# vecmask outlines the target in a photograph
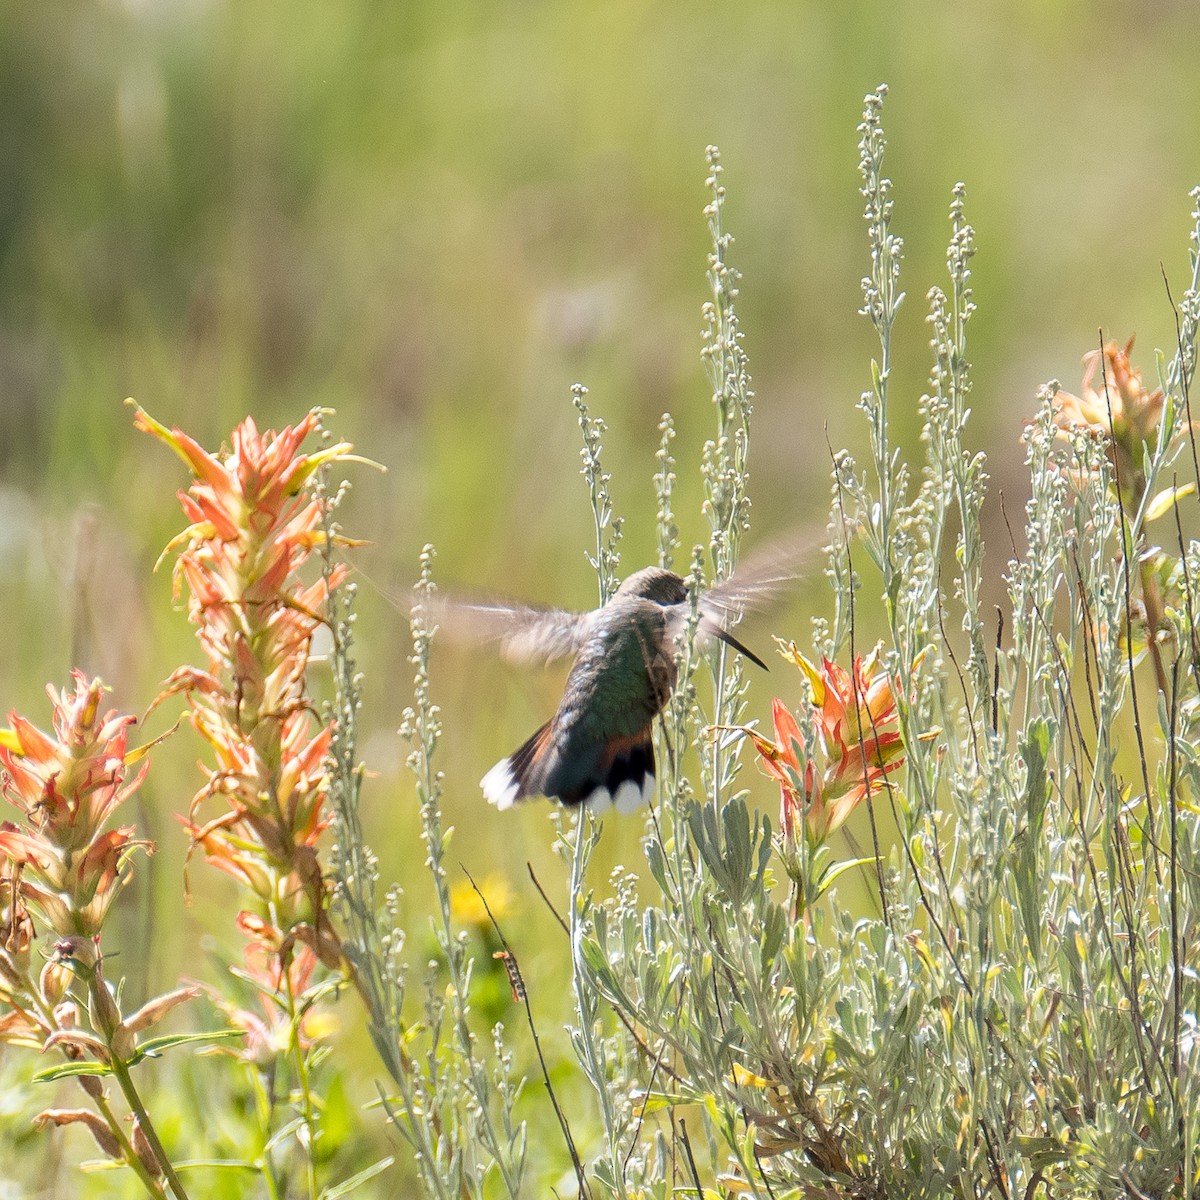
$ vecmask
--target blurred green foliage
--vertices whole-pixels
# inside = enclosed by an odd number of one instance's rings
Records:
[[[138,443],[120,401],[130,394],[212,446],[247,412],[276,426],[321,403],[338,409],[337,428],[390,471],[361,478],[349,524],[376,544],[362,564],[386,591],[408,584],[421,543],[436,541],[443,580],[585,605],[593,587],[581,560],[589,514],[579,485],[570,383],[582,379],[609,425],[617,508],[627,514],[626,564],[649,560],[654,423],[666,408],[677,414],[684,542],[699,537],[695,461],[707,417],[697,338],[703,290],[703,145],[723,146],[758,407],[753,465],[758,528],[791,528],[824,511],[831,444],[863,445],[853,401],[868,382],[869,329],[855,315],[865,263],[853,137],[863,93],[883,78],[892,86],[890,160],[913,300],[898,323],[896,394],[916,402],[928,360],[920,294],[940,276],[949,188],[961,177],[977,231],[976,435],[993,441],[992,469],[1003,487],[1036,385],[1054,375],[1069,386],[1098,329],[1170,346],[1173,333],[1158,263],[1179,279],[1200,126],[1192,53],[1200,12],[1190,3],[859,3],[491,5],[116,0],[8,4],[0,18],[0,539],[10,563],[0,590],[14,651],[0,658],[4,703],[35,701],[43,679],[89,657],[133,704],[187,643],[147,571],[174,525],[175,464]],[[391,709],[404,645],[384,604],[370,600],[363,618],[377,682]],[[547,693],[483,667],[482,681],[536,716]],[[497,733],[484,758],[525,727],[522,718]],[[79,575],[92,582],[92,619],[81,613]]]
[[[869,382],[870,327],[856,315],[866,263],[854,134],[864,92],[886,79],[896,231],[905,238],[907,304],[896,327],[893,395],[911,409],[910,441],[929,362],[922,292],[942,277],[950,187],[961,178],[976,231],[973,435],[988,445],[995,487],[1017,497],[1025,486],[1017,437],[1039,383],[1056,375],[1070,388],[1098,332],[1170,348],[1175,336],[1158,264],[1182,287],[1189,189],[1200,177],[1200,97],[1194,83],[1200,8],[1184,0],[992,0],[977,4],[755,0],[677,4],[431,3],[193,0],[0,0],[0,545],[1,705],[45,719],[41,688],[76,665],[103,673],[121,706],[142,709],[165,673],[197,654],[155,558],[182,523],[172,495],[184,483],[178,463],[132,431],[127,394],[214,447],[246,412],[275,427],[319,404],[337,409],[334,427],[388,472],[359,471],[344,523],[368,540],[357,656],[369,675],[364,744],[385,872],[402,879],[420,868],[416,816],[394,732],[409,684],[405,621],[384,599],[408,586],[421,544],[436,542],[440,580],[581,607],[591,602],[590,521],[569,384],[580,379],[611,429],[605,441],[629,570],[653,556],[653,472],[659,414],[675,413],[684,545],[700,538],[698,451],[711,426],[699,339],[705,253],[703,147],[722,146],[757,407],[751,465],[759,533],[824,523],[830,470],[828,445],[866,446],[855,402]],[[526,973],[564,953],[523,876],[526,857],[553,876],[544,808],[480,816],[477,777],[547,715],[561,681],[446,650],[435,661],[435,688],[446,712],[447,819],[463,827],[453,852],[469,863],[510,860],[515,914],[545,936]],[[141,873],[131,930],[159,949],[149,969],[171,979],[200,929],[224,929],[229,911],[182,904],[178,868],[184,842],[170,818],[198,785],[186,732],[155,761],[141,823],[163,850]],[[638,834],[615,827],[600,854],[628,858]],[[796,637],[806,627],[797,608],[769,628]]]

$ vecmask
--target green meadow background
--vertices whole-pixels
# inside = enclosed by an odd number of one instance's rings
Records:
[[[596,582],[583,556],[593,537],[570,385],[582,381],[609,428],[605,448],[629,571],[652,560],[656,426],[664,410],[676,415],[679,513],[685,549],[704,538],[698,461],[713,420],[699,352],[707,248],[704,146],[721,146],[742,320],[757,395],[751,463],[755,540],[825,526],[831,445],[866,457],[866,428],[854,405],[870,382],[871,328],[856,312],[867,262],[855,148],[863,94],[885,80],[895,231],[905,238],[907,303],[895,333],[896,438],[917,450],[917,404],[929,370],[924,293],[943,279],[950,188],[961,179],[976,232],[973,433],[1015,525],[1025,498],[1020,429],[1046,379],[1078,389],[1081,356],[1105,336],[1138,335],[1136,360],[1153,380],[1153,347],[1173,348],[1174,326],[1161,272],[1183,291],[1191,187],[1200,181],[1199,6],[1189,0],[1013,0],[963,4],[930,0],[426,3],[308,0],[1,0],[0,30],[0,708],[48,720],[43,687],[78,666],[104,675],[122,708],[143,711],[167,673],[199,654],[158,554],[183,524],[174,493],[187,482],[179,461],[133,429],[126,396],[213,448],[245,414],[276,428],[318,404],[336,409],[332,427],[387,472],[354,466],[344,526],[361,539],[358,660],[368,679],[361,747],[369,767],[367,827],[386,878],[405,882],[415,966],[424,962],[428,885],[397,725],[410,692],[406,620],[396,604],[414,577],[420,546],[433,541],[442,584],[572,606],[593,604]],[[458,828],[450,859],[491,880],[556,1062],[564,1063],[568,953],[527,878],[525,861],[562,897],[545,805],[501,815],[482,804],[477,779],[553,711],[564,672],[519,672],[482,652],[438,647],[433,685],[444,714],[445,820]],[[124,900],[113,941],[134,994],[207,970],[197,945],[236,952],[233,892],[194,861],[190,905],[179,877],[185,842],[173,819],[198,785],[199,742],[185,729],[157,753],[137,820],[159,844]],[[747,626],[746,638],[763,653],[773,632],[807,643],[809,615],[825,610],[824,581],[815,569],[785,606]],[[561,1154],[539,1085],[523,1101],[537,1156]],[[609,822],[599,857],[637,866],[640,823]],[[754,683],[751,715],[765,716],[772,693],[797,703],[801,681],[780,667]],[[371,1052],[346,1033],[351,1092],[373,1095]],[[590,1096],[558,1066],[586,1143]],[[998,513],[987,532],[997,590],[1008,537]],[[357,1118],[376,1149],[387,1144],[378,1112]],[[505,988],[496,980],[480,1007],[506,1017]],[[774,809],[775,789],[748,770],[756,802]],[[362,1024],[350,997],[341,1005],[348,1029]]]

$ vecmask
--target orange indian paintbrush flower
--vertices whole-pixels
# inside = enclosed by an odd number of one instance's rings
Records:
[[[902,738],[896,728],[896,702],[892,679],[880,667],[877,654],[855,657],[852,675],[826,658],[819,669],[800,653],[793,643],[781,644],[782,656],[805,672],[810,688],[810,735],[805,733],[795,716],[778,697],[773,702],[774,741],[749,728],[741,730],[753,741],[765,771],[781,785],[781,823],[785,841],[795,842],[802,826],[813,844],[823,843],[905,758]]]
[[[134,826],[104,828],[111,815],[141,784],[147,766],[129,778],[129,767],[144,754],[144,749],[128,750],[128,729],[137,719],[112,711],[101,713],[102,684],[75,671],[75,690],[47,688],[53,705],[53,735],[45,733],[17,713],[10,715],[11,729],[0,741],[0,794],[23,814],[20,823],[0,821],[0,855],[20,868],[20,895],[59,935],[93,935],[99,931],[112,900],[128,878],[122,866],[134,848],[148,845],[134,838]]]
[[[1055,396],[1055,422],[1062,430],[1083,429],[1107,439],[1107,457],[1115,470],[1120,483],[1122,504],[1136,508],[1147,485],[1143,475],[1143,458],[1156,444],[1164,410],[1164,395],[1161,387],[1149,391],[1142,382],[1141,371],[1133,368],[1130,357],[1135,338],[1131,337],[1123,347],[1112,340],[1085,355],[1081,395],[1060,391]]]
[[[263,935],[251,939],[286,959],[298,941],[310,945],[328,966],[338,964],[341,948],[327,918],[327,893],[316,844],[328,824],[325,759],[331,731],[316,724],[305,678],[312,638],[322,621],[329,590],[344,579],[344,567],[306,584],[298,574],[323,540],[324,499],[312,492],[311,481],[321,465],[350,457],[350,445],[338,442],[306,454],[301,444],[320,427],[316,409],[294,426],[261,433],[249,417],[233,432],[229,451],[214,455],[178,429],[168,429],[137,408],[136,426],[162,440],[182,458],[196,478],[179,499],[191,524],[171,544],[177,550],[176,585],[187,587],[189,617],[196,626],[207,665],[182,668],[171,677],[163,694],[186,693],[192,722],[215,756],[184,824],[211,864],[240,880],[259,900]],[[223,812],[201,821],[199,807],[212,798],[223,802]]]

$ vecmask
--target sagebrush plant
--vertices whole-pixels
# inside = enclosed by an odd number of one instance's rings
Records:
[[[138,424],[178,451],[194,474],[178,566],[207,661],[169,680],[213,754],[199,795],[179,808],[191,844],[244,885],[246,961],[204,985],[233,1029],[138,1040],[139,1033],[201,989],[188,984],[125,1016],[99,948],[105,917],[127,874],[135,831],[104,824],[137,783],[123,715],[100,716],[100,684],[77,675],[74,691],[54,692],[53,736],[16,717],[0,741],[5,793],[21,817],[0,827],[0,1040],[67,1055],[44,1079],[80,1078],[90,1106],[45,1111],[40,1122],[88,1126],[104,1154],[153,1196],[185,1195],[178,1169],[240,1181],[228,1193],[331,1198],[377,1185],[452,1200],[576,1193],[581,1197],[757,1196],[763,1200],[887,1197],[1184,1197],[1200,1192],[1200,961],[1200,543],[1185,536],[1199,481],[1189,398],[1200,315],[1200,189],[1176,345],[1146,385],[1130,340],[1086,347],[1079,395],[1046,385],[1025,429],[1031,496],[1009,546],[984,548],[987,463],[968,443],[972,233],[961,184],[949,198],[948,285],[928,291],[933,366],[921,405],[923,460],[908,465],[892,443],[892,332],[899,305],[903,243],[893,230],[880,90],[867,97],[859,149],[870,257],[862,310],[880,340],[860,406],[869,424],[866,466],[834,453],[826,602],[810,633],[779,631],[785,695],[754,712],[738,655],[694,642],[699,610],[677,650],[677,686],[655,730],[660,794],[643,821],[640,860],[595,879],[596,848],[607,827],[583,810],[555,810],[552,836],[563,861],[564,997],[521,974],[521,932],[494,928],[519,1019],[482,1027],[475,951],[457,913],[438,752],[443,720],[429,671],[434,550],[424,550],[412,617],[414,698],[402,721],[432,890],[435,963],[413,970],[399,887],[381,882],[360,805],[367,775],[357,755],[362,694],[333,465],[352,457],[315,412],[277,435],[245,423],[217,456],[138,411]],[[739,324],[719,155],[708,150],[710,239],[703,349],[716,425],[700,456],[708,539],[686,555],[692,593],[734,571],[749,524],[750,376]],[[129,1069],[170,1044],[213,1037],[248,1079],[255,1126],[245,1145],[173,1165]],[[342,1071],[326,1017],[359,1002],[386,1081],[363,1121],[388,1120],[407,1149],[400,1162],[344,1163],[326,1103]],[[604,424],[574,388],[596,541],[587,553],[603,604],[619,583],[621,530],[603,463]],[[674,417],[663,416],[654,479],[659,564],[683,558],[675,506]],[[555,1095],[567,1064],[545,1062],[533,1018],[553,1009],[593,1103],[592,1114],[566,1113]],[[320,627],[327,627],[334,698],[321,712],[307,679]],[[756,804],[761,775],[779,787],[778,817]],[[36,920],[53,934],[45,967],[35,969]],[[135,1122],[115,1113],[104,1087],[116,1080]],[[845,831],[857,811],[871,839],[865,851]]]
[[[601,1193],[621,1196],[715,1189],[758,1196],[1183,1195],[1197,1187],[1196,1024],[1196,747],[1195,545],[1172,530],[1178,551],[1147,550],[1147,521],[1176,513],[1190,490],[1188,398],[1198,314],[1200,208],[1174,358],[1159,361],[1160,389],[1146,390],[1120,347],[1106,343],[1087,359],[1084,390],[1100,382],[1085,420],[1050,385],[1027,431],[1032,486],[1024,542],[1006,554],[1003,641],[989,654],[981,512],[987,497],[984,458],[966,445],[971,233],[961,185],[950,203],[949,289],[929,292],[934,368],[923,404],[926,456],[916,479],[889,439],[891,332],[898,305],[902,243],[892,230],[879,90],[866,101],[860,158],[871,254],[863,306],[882,347],[861,405],[870,425],[870,469],[837,455],[830,563],[834,614],[813,629],[825,676],[789,647],[812,690],[807,732],[776,710],[777,741],[756,737],[783,794],[782,835],[748,807],[724,733],[737,721],[740,696],[719,658],[703,701],[688,647],[664,725],[673,744],[702,748],[697,788],[674,760],[643,842],[650,879],[639,891],[623,879],[610,900],[595,900],[578,865],[595,834],[579,829],[571,881],[577,997],[599,994],[623,1019],[601,1037],[602,1004],[578,1008],[585,1073],[610,1092],[603,1105],[608,1136],[592,1172]],[[873,835],[876,916],[835,903],[841,865],[830,862],[814,756],[840,734],[846,762],[857,758]],[[710,518],[745,469],[728,458],[729,411],[749,415],[729,290],[716,292],[719,336],[718,436],[704,454]],[[872,657],[888,687],[878,705],[855,614],[872,579],[882,600],[885,638]],[[788,909],[776,897],[774,847],[805,901]],[[730,569],[731,524],[715,521],[710,551],[717,572]],[[849,713],[828,723],[823,710],[835,679]],[[725,243],[714,221],[714,274],[725,268]],[[811,831],[795,852],[796,802]],[[670,517],[665,471],[659,475],[660,511]]]

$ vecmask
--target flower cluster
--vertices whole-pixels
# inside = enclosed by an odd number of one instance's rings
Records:
[[[19,891],[20,901],[31,905],[51,928],[61,936],[93,935],[99,932],[112,901],[129,876],[121,869],[130,853],[138,845],[133,826],[105,829],[111,815],[141,784],[146,767],[129,779],[128,770],[146,749],[128,750],[128,730],[136,718],[111,711],[101,714],[102,685],[76,671],[74,691],[47,689],[54,707],[52,736],[14,712],[10,717],[11,727],[0,740],[0,794],[21,813],[21,822],[0,821],[0,858],[6,861],[6,889]]]
[[[1111,341],[1086,355],[1080,396],[1060,391],[1055,396],[1055,421],[1064,438],[1081,431],[1102,440],[1113,475],[1112,486],[1126,517],[1132,522],[1156,520],[1196,489],[1196,482],[1173,483],[1150,497],[1145,465],[1163,437],[1182,438],[1188,427],[1186,422],[1176,422],[1167,432],[1161,428],[1164,420],[1175,421],[1167,412],[1162,387],[1148,391],[1130,360],[1133,337],[1123,347]],[[1165,615],[1179,597],[1171,582],[1174,564],[1161,550],[1147,550],[1136,555],[1139,594],[1131,608],[1137,641],[1148,649],[1160,693],[1169,694],[1168,674],[1159,641],[1171,631]]]
[[[1133,368],[1130,359],[1134,338],[1130,337],[1123,347],[1112,340],[1083,356],[1084,371],[1080,396],[1060,390],[1056,396],[1056,423],[1065,432],[1082,429],[1106,440],[1108,458],[1120,487],[1122,505],[1133,511],[1141,501],[1146,485],[1143,469],[1144,458],[1156,445],[1164,408],[1164,395],[1161,387],[1149,392],[1142,381],[1141,372]]]
[[[820,845],[843,824],[858,805],[876,790],[888,774],[903,765],[905,748],[896,727],[896,699],[891,678],[879,667],[878,652],[854,658],[852,674],[825,658],[818,669],[791,643],[781,644],[782,656],[805,673],[811,695],[807,734],[796,717],[777,697],[773,702],[774,741],[749,728],[742,730],[753,742],[766,773],[781,785],[781,824],[786,848],[796,845],[802,828],[811,844]]]
[[[0,1005],[0,1041],[41,1049],[54,1034],[73,1026],[77,1015],[72,1004],[61,1005],[72,972],[65,964],[51,960],[33,977],[34,914],[61,938],[97,936],[115,896],[129,877],[123,866],[138,842],[133,827],[105,828],[114,811],[141,783],[146,767],[128,779],[129,766],[144,752],[128,750],[128,730],[136,718],[111,711],[101,714],[102,684],[76,672],[73,691],[48,688],[53,707],[53,734],[48,734],[17,713],[10,714],[10,728],[0,735],[0,794],[21,813],[20,821],[0,821]]]
[[[179,552],[175,570],[176,586],[187,585],[189,618],[196,625],[207,662],[206,669],[186,667],[173,674],[162,696],[181,691],[188,696],[191,722],[211,748],[215,760],[193,802],[186,829],[211,863],[239,880],[256,898],[258,909],[239,918],[239,928],[248,935],[247,970],[263,972],[263,985],[292,981],[287,966],[300,944],[330,967],[340,964],[340,945],[327,917],[328,897],[316,846],[328,823],[325,759],[331,731],[316,724],[305,678],[313,635],[321,623],[328,590],[343,574],[305,584],[298,574],[321,541],[322,500],[311,493],[313,475],[323,463],[346,458],[351,447],[340,442],[306,454],[299,447],[320,425],[316,410],[293,427],[261,433],[249,417],[234,431],[229,452],[211,454],[179,429],[167,429],[137,408],[136,426],[162,440],[182,458],[196,478],[180,499],[191,525],[171,543]],[[222,812],[201,821],[200,806],[214,798],[223,804]]]
[[[238,919],[238,926],[248,939],[243,977],[256,994],[254,1006],[247,1006],[212,991],[210,996],[226,1017],[230,1025],[244,1033],[244,1042],[236,1056],[263,1069],[269,1069],[276,1056],[286,1053],[293,1036],[303,1051],[325,1038],[336,1027],[333,1019],[306,1002],[293,1011],[279,1001],[281,996],[316,998],[310,989],[318,960],[310,945],[295,943],[290,954],[284,955],[275,931],[253,914],[243,912]]]
[[[128,879],[127,860],[135,848],[149,845],[136,839],[134,826],[106,828],[114,812],[141,785],[148,763],[131,776],[130,771],[150,747],[128,748],[128,734],[135,717],[101,709],[102,683],[75,671],[73,690],[48,688],[53,707],[53,733],[46,733],[18,714],[10,714],[11,728],[0,733],[0,794],[21,813],[21,820],[0,822],[0,1042],[43,1050],[56,1048],[77,1066],[88,1058],[98,1065],[77,1078],[96,1108],[48,1109],[35,1120],[39,1128],[77,1124],[87,1127],[104,1154],[133,1168],[153,1195],[164,1194],[156,1181],[165,1176],[176,1195],[184,1194],[127,1072],[147,1052],[137,1038],[180,1004],[197,995],[199,988],[184,987],[154,998],[130,1015],[122,1013],[117,992],[102,976],[101,928],[113,901]],[[134,1110],[133,1136],[126,1136],[98,1076],[115,1075]],[[32,958],[35,914],[57,935],[52,952],[34,978]],[[73,978],[82,984],[87,1000],[71,988]]]

